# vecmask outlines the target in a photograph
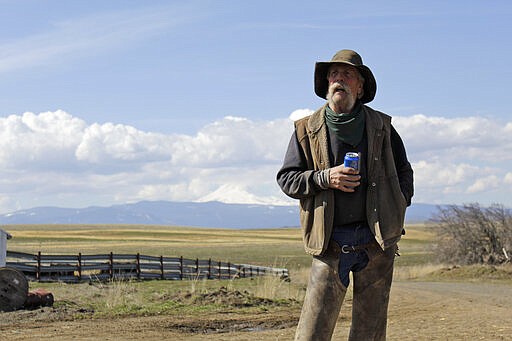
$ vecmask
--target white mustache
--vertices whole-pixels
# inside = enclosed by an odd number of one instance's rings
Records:
[[[339,82],[335,82],[329,86],[329,91],[332,95],[333,93],[339,90],[342,90],[348,94],[351,94],[351,91],[349,87],[343,83]]]

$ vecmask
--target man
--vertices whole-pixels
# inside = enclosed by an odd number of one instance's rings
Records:
[[[413,172],[400,137],[391,124],[391,117],[364,105],[373,100],[376,92],[376,81],[370,69],[364,65],[359,54],[350,50],[341,50],[335,54],[330,62],[317,62],[315,68],[315,92],[319,97],[327,99],[327,103],[311,115],[295,122],[295,129],[288,147],[282,167],[276,177],[283,192],[289,196],[300,200],[300,215],[305,251],[313,256],[312,268],[300,319],[295,336],[295,340],[330,340],[332,335],[349,282],[349,271],[353,274],[353,298],[352,319],[349,340],[386,340],[387,311],[395,256],[398,249],[397,244],[404,232],[403,226],[406,207],[410,205],[413,194]],[[360,153],[360,162],[358,169],[343,166],[344,157],[347,152]]]

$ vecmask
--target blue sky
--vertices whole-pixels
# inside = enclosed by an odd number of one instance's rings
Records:
[[[497,202],[512,206],[512,156],[512,123],[507,95],[512,78],[509,64],[512,59],[510,42],[512,5],[509,1],[331,1],[302,3],[290,1],[0,1],[0,212],[47,205],[78,207],[148,200],[252,202],[257,203],[294,203],[282,195],[274,181],[292,129],[291,115],[310,112],[324,103],[313,92],[314,62],[329,60],[338,49],[350,48],[359,52],[377,79],[377,97],[368,105],[393,116],[395,126],[403,138],[416,175],[416,202],[440,203]]]

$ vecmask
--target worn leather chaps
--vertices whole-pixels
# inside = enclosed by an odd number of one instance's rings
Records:
[[[348,341],[381,341],[386,339],[387,313],[396,247],[392,247],[382,251],[376,242],[374,246],[368,247],[367,252],[369,259],[369,263],[363,270],[353,273],[353,293],[352,322]],[[332,241],[325,255],[313,257],[312,267],[300,318],[295,335],[295,341],[327,341],[331,340],[347,289],[341,282],[338,273],[340,247]]]

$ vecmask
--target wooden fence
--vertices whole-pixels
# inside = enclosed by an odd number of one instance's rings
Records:
[[[11,251],[7,251],[7,259],[6,266],[22,271],[29,280],[45,282],[59,281],[66,282],[78,282],[96,280],[129,279],[144,279],[179,280],[188,279],[230,279],[251,277],[265,275],[273,275],[287,278],[289,274],[287,269],[216,261],[211,260],[189,259],[178,257],[152,256],[138,254],[107,254],[85,255],[81,254],[75,255],[44,255],[40,252],[33,254]]]

